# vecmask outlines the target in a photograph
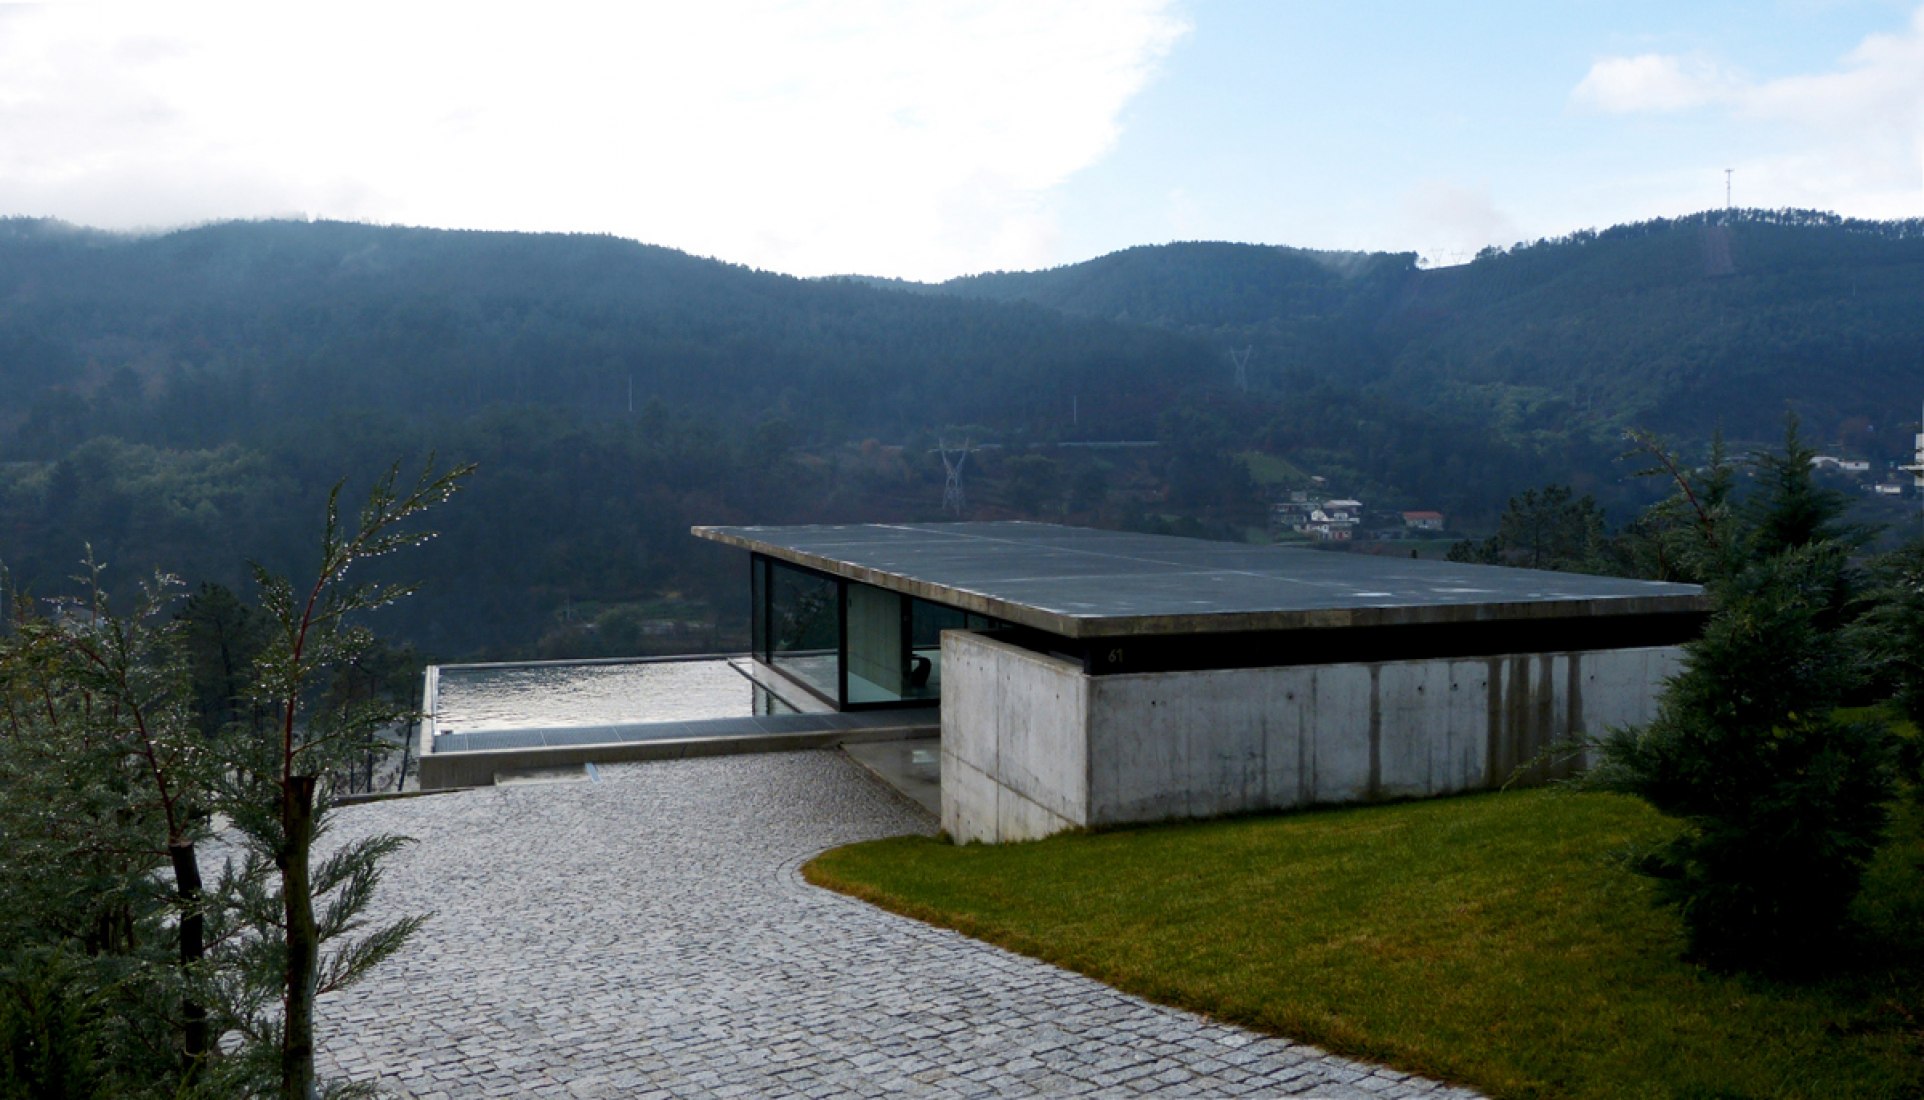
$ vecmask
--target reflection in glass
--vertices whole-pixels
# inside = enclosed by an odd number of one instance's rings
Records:
[[[840,633],[838,587],[835,580],[770,562],[768,572],[767,637],[769,663],[832,701],[840,700]]]
[[[757,659],[768,661],[767,601],[767,575],[769,563],[759,555],[753,555],[750,560],[751,572],[751,651]]]
[[[837,579],[758,555],[751,560],[752,644],[756,657],[803,684],[836,707],[886,706],[907,703],[932,703],[939,699],[941,680],[940,633],[948,629],[985,630],[1001,625],[997,620],[862,583]]]
[[[995,625],[996,621],[985,616],[911,597],[910,601],[909,659],[911,665],[908,688],[903,698],[917,700],[939,698],[941,678],[940,633],[952,629],[983,630]]]

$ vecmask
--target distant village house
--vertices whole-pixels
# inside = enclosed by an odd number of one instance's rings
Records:
[[[1306,491],[1291,492],[1289,500],[1276,502],[1271,507],[1271,525],[1274,530],[1287,530],[1321,541],[1350,541],[1363,519],[1364,508],[1362,502],[1351,499],[1310,500]]]
[[[1419,510],[1402,512],[1402,518],[1406,528],[1418,531],[1443,531],[1446,519],[1442,513],[1434,511]]]
[[[1810,464],[1814,469],[1851,473],[1868,473],[1871,467],[1868,460],[1853,460],[1827,455],[1815,455],[1810,460]]]

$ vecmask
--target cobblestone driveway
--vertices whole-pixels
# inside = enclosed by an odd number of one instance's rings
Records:
[[[837,753],[808,751],[601,768],[601,781],[510,787],[348,808],[336,819],[339,832],[400,831],[420,841],[394,860],[380,900],[387,912],[433,911],[434,918],[410,948],[359,988],[322,1000],[323,1068],[413,1097],[885,1096],[1114,1095],[1464,1097],[1469,1095],[1145,1003],[1092,981],[805,885],[798,865],[827,846],[930,828]]]

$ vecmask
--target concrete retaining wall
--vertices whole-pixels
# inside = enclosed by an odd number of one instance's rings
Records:
[[[995,842],[1038,837],[1089,823],[1089,740],[1087,733],[1092,680],[1073,664],[955,630],[942,634],[941,797],[943,827],[956,839]]]
[[[1500,786],[1545,747],[1563,737],[1647,721],[1682,652],[1673,647],[1379,663],[1091,676],[1066,662],[966,632],[943,635],[942,826],[958,841],[996,842],[1037,838],[1063,829],[1442,794]],[[1539,769],[1520,778],[1535,782],[1550,777]]]
[[[493,785],[497,774],[586,763],[611,764],[715,756],[831,748],[848,743],[925,739],[934,735],[930,727],[905,725],[856,729],[836,729],[751,736],[699,737],[553,747],[539,747],[429,754],[420,758],[419,789],[427,792]]]

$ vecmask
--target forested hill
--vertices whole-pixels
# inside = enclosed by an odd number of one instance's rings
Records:
[[[422,597],[390,612],[386,628],[440,656],[529,656],[551,634],[560,646],[635,653],[642,624],[675,631],[656,648],[737,644],[740,562],[689,537],[690,524],[924,518],[939,514],[943,473],[933,446],[943,437],[1138,439],[1155,434],[1161,415],[1215,366],[1216,349],[1190,336],[1026,305],[971,301],[781,276],[607,237],[435,231],[334,223],[244,222],[142,236],[100,233],[35,219],[0,220],[0,563],[12,585],[38,594],[63,590],[88,546],[124,591],[153,567],[245,590],[250,558],[284,573],[306,569],[329,485],[346,476],[359,486],[396,459],[479,463],[473,485],[436,521],[444,535],[397,575],[425,581]],[[853,465],[840,452],[869,439]]]
[[[537,405],[607,418],[654,400],[701,416],[749,420],[782,415],[808,440],[898,434],[934,423],[989,422],[1023,429],[1062,419],[1077,394],[1082,428],[1123,438],[1149,433],[1175,387],[1213,361],[1214,352],[1193,339],[1040,309],[887,292],[850,283],[803,281],[607,237],[429,231],[334,223],[236,222],[142,238],[84,232],[54,223],[16,219],[0,222],[0,389],[0,458],[45,458],[103,430],[123,437],[202,446],[350,410],[399,410],[412,422],[456,418],[492,405]]]
[[[1412,254],[1322,253],[1288,248],[1203,242],[1141,247],[1049,271],[968,276],[927,289],[960,296],[1032,302],[1080,315],[1143,322],[1252,350],[1247,371],[1253,386],[1281,391],[1298,375],[1378,389],[1418,404],[1491,411],[1506,434],[1579,429],[1607,436],[1630,424],[1699,436],[1715,421],[1742,438],[1768,438],[1792,401],[1820,436],[1852,434],[1881,455],[1897,456],[1910,442],[1904,426],[1924,386],[1924,222],[1857,222],[1815,212],[1737,210],[1622,226],[1485,253],[1468,265],[1424,270]],[[1890,426],[1881,439],[1864,439],[1860,420]]]
[[[1211,243],[1138,248],[1048,272],[987,274],[933,286],[860,278],[800,280],[608,237],[436,231],[335,223],[237,222],[153,235],[111,235],[33,219],[0,219],[0,563],[16,587],[59,591],[89,545],[123,589],[153,566],[245,589],[249,557],[284,572],[302,569],[329,485],[346,475],[362,484],[396,458],[478,462],[481,472],[437,523],[445,534],[398,574],[427,582],[387,627],[439,657],[561,655],[740,644],[741,562],[688,536],[688,525],[940,519],[946,479],[939,440],[995,444],[967,461],[969,514],[1237,534],[1262,528],[1267,500],[1288,487],[1361,496],[1377,514],[1436,508],[1460,531],[1491,521],[1513,492],[1564,481],[1624,517],[1649,497],[1618,458],[1623,426],[1659,427],[1690,446],[1721,424],[1735,441],[1774,439],[1789,400],[1813,440],[1874,461],[1907,454],[1924,379],[1924,226],[1742,211],[1578,234],[1427,271],[1409,254],[1355,254]],[[1147,440],[1160,445],[1109,449],[1058,444]],[[1247,350],[1247,388],[1236,385],[1231,354]]]
[[[1208,241],[1133,248],[1074,265],[1030,273],[999,272],[961,277],[939,285],[939,290],[956,295],[1006,301],[1028,301],[1073,313],[1212,333],[1226,331],[1273,334],[1300,330],[1305,324],[1368,323],[1402,292],[1416,268],[1417,255],[1328,252]]]

